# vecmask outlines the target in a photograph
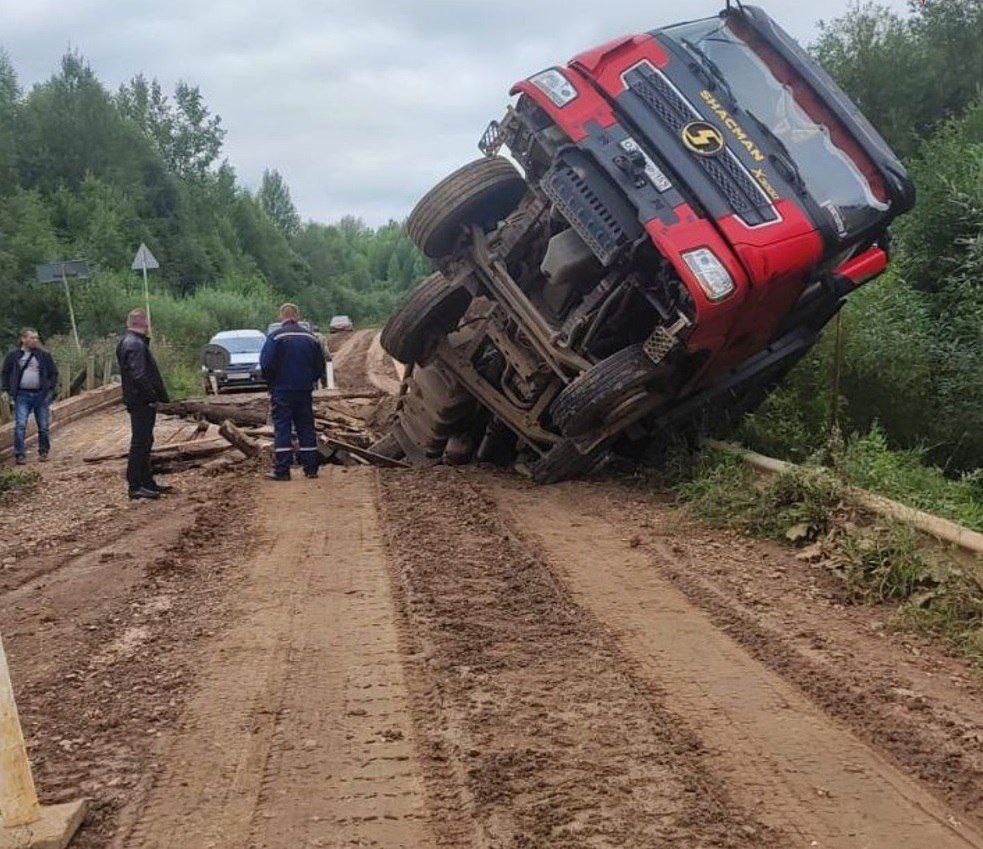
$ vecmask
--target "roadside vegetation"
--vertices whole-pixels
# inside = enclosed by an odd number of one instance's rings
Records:
[[[274,169],[267,170],[256,192],[244,187],[222,152],[225,131],[197,88],[181,83],[170,96],[154,81],[138,75],[114,93],[102,85],[82,56],[69,52],[51,78],[25,92],[0,44],[0,347],[11,346],[21,325],[37,326],[46,340],[71,334],[62,287],[35,282],[35,264],[68,259],[83,259],[96,271],[92,279],[71,284],[83,344],[120,331],[126,311],[143,303],[142,278],[129,268],[138,245],[144,241],[162,265],[151,274],[151,311],[169,382],[177,392],[197,385],[198,352],[215,331],[237,327],[265,328],[280,301],[292,299],[316,322],[324,326],[335,313],[349,313],[357,323],[381,322],[426,270],[425,262],[395,221],[374,229],[352,216],[331,225],[301,221],[283,177]]]
[[[40,479],[40,475],[36,469],[22,469],[14,467],[0,467],[0,497],[7,493],[33,485]]]
[[[711,523],[776,540],[799,548],[798,558],[830,573],[843,587],[845,599],[860,603],[897,605],[900,624],[937,634],[977,662],[983,665],[983,573],[979,561],[926,539],[905,525],[868,514],[851,500],[842,468],[806,464],[763,478],[735,454],[708,448],[695,457],[691,467],[676,463],[684,473],[674,485],[678,497],[690,513]]]

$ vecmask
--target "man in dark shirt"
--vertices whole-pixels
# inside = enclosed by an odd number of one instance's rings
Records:
[[[154,481],[151,464],[151,452],[153,445],[157,403],[167,403],[168,397],[161,374],[150,349],[149,325],[145,309],[134,309],[127,315],[127,330],[116,349],[122,381],[123,400],[130,416],[131,438],[127,468],[127,481],[130,499],[157,499],[165,489]]]
[[[269,335],[261,351],[260,362],[263,377],[270,389],[274,427],[275,463],[273,472],[267,477],[279,481],[290,480],[290,467],[293,456],[292,431],[296,428],[299,458],[307,478],[317,477],[318,461],[312,397],[315,384],[326,376],[326,360],[321,343],[316,336],[299,324],[300,315],[297,306],[288,303],[281,306],[279,313],[281,327]]]
[[[26,429],[29,418],[33,413],[37,425],[39,459],[43,462],[47,459],[50,447],[51,398],[58,385],[58,371],[51,354],[42,348],[37,330],[25,327],[20,334],[20,346],[9,352],[3,361],[2,372],[2,389],[13,399],[15,423],[14,444],[15,462],[19,465],[26,463]]]

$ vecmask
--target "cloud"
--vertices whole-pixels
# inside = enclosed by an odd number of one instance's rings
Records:
[[[723,4],[717,0],[693,0],[682,13],[676,4],[651,4],[625,0],[567,0],[563,3],[498,0],[494,3],[444,0],[367,0],[319,2],[312,0],[177,0],[167,3],[125,0],[37,0],[5,4],[1,39],[26,85],[49,77],[68,46],[81,50],[106,84],[114,88],[140,71],[171,88],[180,78],[200,86],[212,110],[221,115],[227,131],[225,153],[247,185],[256,186],[265,167],[276,167],[285,175],[302,217],[329,221],[354,212],[373,224],[405,216],[417,198],[437,179],[477,155],[476,142],[488,121],[503,111],[512,82],[622,33],[644,31],[676,20],[714,14]],[[815,36],[815,4],[788,1],[767,4],[770,13],[803,42]],[[822,10],[826,18],[843,12],[849,0],[831,0]]]

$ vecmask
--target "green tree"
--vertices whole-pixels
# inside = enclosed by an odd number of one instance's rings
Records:
[[[120,87],[115,99],[120,112],[139,127],[146,137],[152,141],[170,169],[181,176],[202,176],[216,161],[220,153],[225,133],[219,116],[213,116],[205,104],[199,88],[180,81],[176,86],[173,102],[169,99],[156,79],[149,81],[141,73]]]
[[[820,35],[812,48],[817,57],[901,156],[913,154],[920,142],[944,121],[963,112],[977,95],[983,75],[983,0],[947,0],[917,5],[911,15],[903,18],[885,6],[870,2],[854,3],[845,15],[828,22],[820,22]]]
[[[7,194],[12,190],[16,182],[15,143],[15,124],[20,93],[16,73],[6,53],[0,48],[0,195]]]
[[[290,190],[280,173],[275,169],[266,169],[263,174],[261,185],[258,194],[258,199],[262,208],[287,238],[295,237],[300,228],[300,218],[292,201]]]

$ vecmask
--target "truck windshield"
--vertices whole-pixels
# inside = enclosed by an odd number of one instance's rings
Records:
[[[871,161],[817,96],[767,44],[737,18],[713,18],[665,28],[660,33],[677,43],[683,52],[708,69],[721,99],[730,108],[749,116],[751,124],[762,123],[779,141],[762,137],[762,147],[780,156],[786,153],[793,159],[805,188],[829,216],[829,224],[843,241],[878,221],[888,206],[885,188]],[[721,77],[726,80],[726,86],[717,81]]]

